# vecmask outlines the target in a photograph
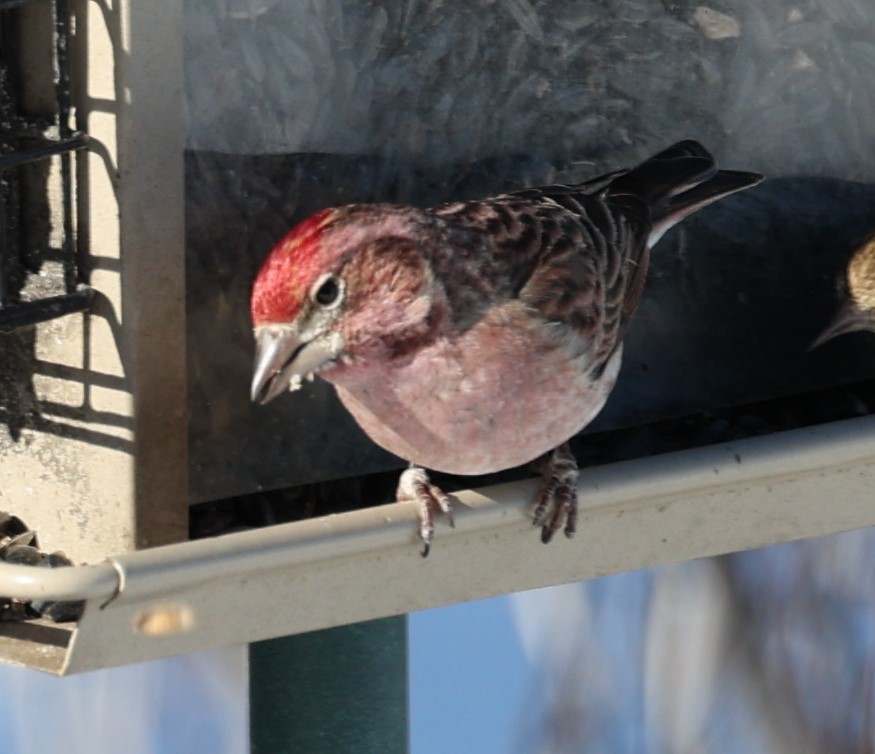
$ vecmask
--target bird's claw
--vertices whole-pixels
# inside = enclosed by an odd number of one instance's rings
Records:
[[[536,471],[544,477],[545,482],[537,498],[533,514],[533,524],[542,527],[541,539],[544,544],[550,542],[556,532],[564,526],[565,537],[572,538],[576,531],[578,513],[577,494],[578,466],[568,444],[565,443],[536,461],[533,465]]]
[[[420,521],[419,535],[423,544],[422,557],[428,556],[434,535],[434,519],[439,512],[445,515],[450,526],[454,529],[455,525],[452,508],[452,498],[431,482],[426,471],[422,468],[413,466],[407,469],[401,474],[397,488],[396,497],[399,502],[411,502],[417,504]]]

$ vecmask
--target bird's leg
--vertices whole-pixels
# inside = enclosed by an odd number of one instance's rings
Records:
[[[417,504],[420,522],[419,536],[423,543],[422,557],[427,557],[429,553],[431,544],[434,534],[434,518],[439,512],[445,514],[451,527],[455,527],[452,511],[452,502],[450,497],[436,486],[432,484],[425,469],[416,466],[412,466],[401,473],[395,496],[399,502],[412,502]]]
[[[577,483],[579,472],[577,463],[567,442],[563,444],[536,460],[532,465],[535,471],[543,476],[544,484],[537,498],[533,515],[533,524],[542,527],[542,543],[548,543],[556,532],[564,525],[565,536],[571,538],[576,531],[578,509],[577,504]]]

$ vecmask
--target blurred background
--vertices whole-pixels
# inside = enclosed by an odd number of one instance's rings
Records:
[[[872,699],[873,638],[872,550],[875,539],[871,531],[860,531],[529,592],[468,605],[411,615],[411,683],[413,752],[475,751],[560,753],[571,752],[868,752],[873,750]]]

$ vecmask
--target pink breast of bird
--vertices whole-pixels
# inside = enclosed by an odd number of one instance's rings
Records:
[[[476,325],[454,337],[441,337],[411,358],[390,366],[361,364],[332,367],[320,375],[336,386],[340,399],[366,433],[377,443],[405,460],[443,472],[467,475],[488,473],[524,464],[551,450],[585,427],[599,413],[615,384],[623,350],[618,346],[597,382],[591,379],[590,352],[578,336],[566,329],[549,327],[519,301],[510,302],[491,311]]]

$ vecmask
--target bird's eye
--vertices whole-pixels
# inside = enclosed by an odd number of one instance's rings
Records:
[[[342,283],[335,275],[327,275],[314,286],[313,300],[322,307],[329,307],[338,303],[341,297],[342,291]]]

